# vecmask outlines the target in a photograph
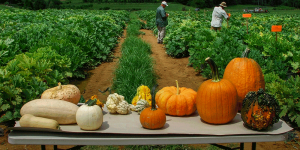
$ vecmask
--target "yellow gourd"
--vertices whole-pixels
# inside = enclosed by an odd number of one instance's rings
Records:
[[[132,103],[135,106],[139,100],[145,100],[149,103],[150,107],[152,103],[151,100],[152,98],[149,87],[145,86],[146,85],[142,85],[138,87],[137,90],[136,96],[133,98]]]

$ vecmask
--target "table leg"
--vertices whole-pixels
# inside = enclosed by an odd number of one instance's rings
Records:
[[[54,150],[57,150],[57,145],[54,145]]]
[[[240,150],[244,150],[244,143],[240,143]]]
[[[46,150],[45,145],[41,145],[41,150]]]
[[[256,142],[252,142],[252,150],[256,150]]]

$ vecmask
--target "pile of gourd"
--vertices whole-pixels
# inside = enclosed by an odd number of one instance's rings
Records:
[[[133,99],[131,104],[124,100],[123,96],[116,93],[110,94],[107,99],[106,104],[107,109],[110,113],[127,114],[131,111],[137,111],[140,115],[140,122],[143,127],[149,129],[158,129],[164,127],[166,120],[166,115],[179,116],[187,116],[192,114],[197,110],[202,120],[207,123],[212,124],[226,124],[234,119],[238,111],[241,111],[241,116],[245,126],[255,130],[264,130],[269,128],[275,123],[279,121],[279,108],[278,101],[271,95],[264,92],[265,85],[264,78],[260,66],[252,59],[247,58],[250,49],[246,49],[241,58],[236,58],[230,61],[225,70],[223,79],[219,78],[217,66],[211,58],[204,60],[210,65],[212,72],[212,79],[206,81],[201,84],[197,92],[189,88],[183,87],[180,88],[176,79],[176,87],[173,86],[161,88],[155,95],[155,89],[157,85],[153,87],[151,91],[147,86],[142,85],[138,87],[136,95]],[[63,85],[59,84],[57,87],[46,90],[39,99],[28,102],[21,109],[21,114],[20,125],[23,127],[37,127],[44,128],[59,129],[59,124],[73,124],[77,123],[80,128],[84,130],[96,130],[101,127],[103,120],[102,108],[104,104],[100,102],[96,95],[94,96],[83,105],[79,107],[77,105],[80,98],[80,91],[75,85]]]
[[[40,99],[33,100],[29,102],[22,106],[20,113],[21,113],[20,124],[21,127],[33,127],[55,129],[59,129],[59,125],[72,124],[78,124],[82,130],[95,130],[101,127],[103,120],[103,115],[102,110],[100,106],[104,106],[95,95],[83,105],[79,107],[77,105],[80,99],[80,90],[76,86],[72,85],[61,85],[60,82],[58,86],[44,91]]]

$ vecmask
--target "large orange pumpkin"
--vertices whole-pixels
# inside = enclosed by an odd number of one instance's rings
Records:
[[[166,121],[166,116],[164,112],[159,108],[156,108],[155,99],[155,89],[157,85],[155,85],[152,90],[152,107],[145,108],[141,113],[140,116],[140,122],[144,128],[151,129],[157,129],[161,128],[165,125]]]
[[[236,87],[238,94],[238,111],[240,111],[242,106],[242,102],[246,95],[249,91],[256,91],[260,89],[261,88],[265,89],[265,83],[264,78],[261,67],[260,67],[258,63],[252,59],[247,58],[247,56],[250,51],[248,48],[243,53],[241,58],[236,58],[230,61],[225,70],[223,78],[224,79],[230,80]]]
[[[157,104],[159,108],[160,108],[167,114],[176,116],[180,116],[189,115],[195,112],[196,110],[196,99],[197,92],[192,89],[184,87],[179,88],[177,79],[176,82],[177,87],[172,86],[170,87],[165,87],[158,91],[155,98]]]
[[[213,60],[208,57],[205,61],[209,64],[212,70],[212,79],[206,81],[202,83],[198,90],[196,100],[197,110],[202,120],[208,123],[213,124],[224,124],[230,122],[236,115],[238,110],[237,109],[237,91],[235,87],[229,80],[223,79],[219,79],[218,70],[217,66],[216,65]]]

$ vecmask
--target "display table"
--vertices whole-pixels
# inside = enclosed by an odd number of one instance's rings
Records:
[[[63,133],[45,132],[23,131],[12,131],[8,137],[8,142],[11,144],[16,144],[39,145],[150,145],[173,144],[202,144],[225,143],[234,143],[257,142],[262,142],[285,141],[287,138],[287,133],[275,135],[239,135],[217,136],[191,135],[170,134],[168,135],[133,135],[111,134],[104,134],[82,133]]]
[[[149,130],[142,127],[139,121],[139,116],[135,111],[128,115],[116,115],[108,113],[106,109],[104,109],[104,119],[101,128],[95,131],[82,131],[78,125],[61,125],[61,130],[52,130],[32,128],[24,128],[19,126],[17,121],[15,127],[11,128],[11,132],[8,136],[8,142],[12,144],[55,145],[150,145],[173,144],[199,144],[228,143],[261,142],[284,141],[287,139],[288,131],[293,130],[285,122],[281,120],[270,129],[266,131],[254,131],[244,127],[240,114],[237,114],[235,118],[230,123],[223,125],[214,125],[208,124],[202,121],[197,113],[187,117],[181,117],[167,116],[167,121],[164,127],[158,130]],[[240,147],[243,148],[243,143]]]

